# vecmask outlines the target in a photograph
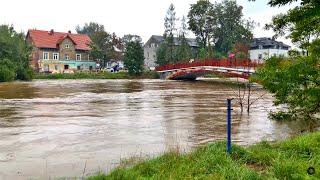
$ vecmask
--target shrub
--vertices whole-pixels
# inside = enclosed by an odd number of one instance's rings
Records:
[[[13,81],[15,78],[15,74],[14,70],[11,69],[6,66],[1,66],[0,69],[0,82],[4,82]]]
[[[24,68],[20,66],[19,68],[18,66],[17,72],[17,76],[16,78],[20,80],[29,81],[31,81],[33,79],[34,75],[34,73],[32,69],[28,68]]]

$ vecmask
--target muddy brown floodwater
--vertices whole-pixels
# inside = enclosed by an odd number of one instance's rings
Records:
[[[121,159],[136,156],[154,156],[172,148],[188,151],[194,147],[210,142],[225,139],[226,133],[226,98],[235,97],[236,87],[224,83],[208,81],[183,82],[155,80],[38,80],[31,82],[0,83],[0,179],[52,179],[60,177],[80,177],[92,174],[98,171],[107,172],[118,164]],[[241,117],[239,107],[234,107],[233,116],[233,142],[244,145],[252,144],[262,140],[277,140],[285,138],[299,131],[299,124],[278,123],[268,119],[268,111],[276,108],[272,106],[273,96],[267,93],[263,98],[255,102],[252,107],[249,115],[245,113]],[[262,90],[253,91],[253,99],[266,92]],[[233,105],[237,106],[235,100]]]

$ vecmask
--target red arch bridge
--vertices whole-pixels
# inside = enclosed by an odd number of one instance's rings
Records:
[[[174,64],[170,64],[156,67],[156,71],[160,73],[160,79],[181,80],[194,80],[198,77],[203,76],[207,74],[215,74],[220,75],[226,77],[237,77],[247,79],[249,78],[251,74],[255,73],[255,71],[259,63],[249,60],[239,60],[217,59],[212,59],[208,60],[199,60],[191,62],[186,62]]]

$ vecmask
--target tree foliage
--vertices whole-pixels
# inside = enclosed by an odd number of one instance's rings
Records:
[[[174,37],[177,31],[176,24],[177,19],[176,16],[175,8],[173,4],[170,4],[170,5],[164,20],[164,25],[165,29],[164,36],[167,46],[166,50],[167,50],[166,54],[166,58],[167,58],[169,62],[175,63],[176,61],[176,59],[174,55],[175,53],[175,46]]]
[[[93,22],[88,23],[90,24],[86,23],[82,28],[78,25],[76,28],[77,33],[82,34],[87,34],[93,42],[90,45],[91,49],[90,56],[96,60],[102,60],[104,65],[106,60],[114,59],[119,60],[120,60],[124,57],[122,57],[122,52],[124,48],[124,46],[122,42],[122,39],[118,37],[115,33],[110,33],[105,30],[104,25],[103,25]]]
[[[196,4],[192,4],[190,8],[190,10],[188,14],[189,22],[188,20],[189,25],[189,29],[196,35],[199,40],[201,47],[205,47],[209,46],[210,36],[212,32],[212,29],[213,21],[215,21],[214,17],[212,16],[213,10],[213,4],[211,4],[209,0],[199,0]]]
[[[213,46],[215,51],[226,54],[231,50],[235,43],[240,43],[247,44],[251,41],[253,36],[252,34],[253,22],[243,19],[242,7],[236,4],[236,1],[230,0],[224,0],[220,3],[213,4],[207,0],[199,0],[196,4],[192,4],[188,15],[189,19],[189,27],[192,32],[196,35],[200,42],[201,46],[207,49],[208,53]]]
[[[311,51],[311,56],[303,57],[296,53],[289,59],[272,58],[266,61],[265,65],[262,68],[258,69],[257,75],[258,79],[264,86],[267,89],[274,93],[276,98],[275,104],[284,104],[288,105],[291,114],[309,121],[310,120],[319,120],[320,106],[320,45],[319,35],[320,29],[320,5],[318,0],[301,0],[299,5],[287,12],[274,17],[271,24],[265,26],[274,30],[276,36],[282,36],[288,33],[288,37],[294,42],[299,43],[301,47]],[[283,6],[296,1],[294,0],[269,0],[269,6]]]
[[[188,40],[186,37],[188,33],[188,26],[187,22],[186,17],[183,16],[181,19],[181,24],[179,29],[175,26],[177,26],[177,22],[180,21],[176,16],[175,8],[173,4],[171,4],[168,9],[167,12],[164,23],[165,30],[164,35],[164,42],[161,44],[157,50],[156,55],[156,63],[159,65],[163,65],[171,63],[175,63],[188,60],[194,57],[196,53],[193,53],[193,51],[188,42]]]
[[[156,52],[156,64],[159,65],[165,65],[170,63],[167,58],[166,52],[167,54],[167,48],[168,46],[166,42],[165,42],[161,44],[158,48]]]
[[[282,104],[286,104],[289,106],[290,112],[298,118],[303,118],[306,120],[317,119],[315,115],[320,112],[320,61],[318,58],[310,57],[297,57],[294,59],[287,60],[273,57],[266,61],[263,67],[258,70],[257,75],[259,81],[265,88],[274,93],[276,98],[275,103],[277,105]]]
[[[143,48],[140,41],[130,41],[132,42],[128,42],[125,48],[124,61],[124,66],[127,68],[130,75],[139,75],[143,72],[144,58],[144,53]]]
[[[33,77],[33,72],[29,66],[29,58],[31,51],[31,47],[27,43],[25,39],[25,34],[16,32],[12,26],[4,25],[0,25],[0,82],[11,81],[16,79],[23,80],[31,80]]]

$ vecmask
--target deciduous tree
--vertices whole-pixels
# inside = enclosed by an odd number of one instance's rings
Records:
[[[13,26],[4,25],[0,25],[0,78],[0,82],[13,80],[17,79],[24,80],[31,80],[33,76],[33,72],[29,66],[29,58],[31,51],[31,47],[27,44],[24,33],[19,33],[14,30]]]
[[[144,66],[143,68],[144,62],[144,52],[140,41],[133,41],[128,43],[127,44],[125,49],[124,60],[124,65],[128,70],[129,74],[134,75],[139,75],[143,72]]]

